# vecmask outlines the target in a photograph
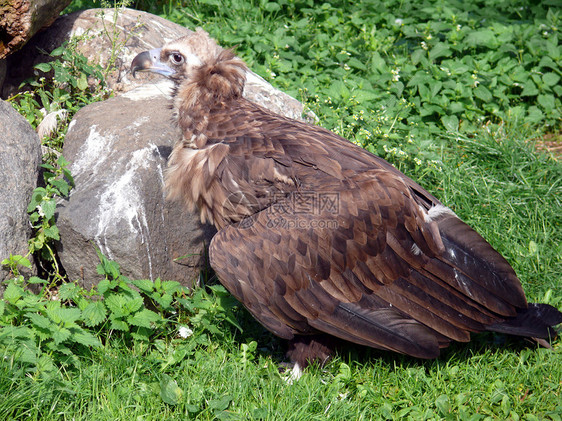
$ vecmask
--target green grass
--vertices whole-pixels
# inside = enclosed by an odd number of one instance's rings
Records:
[[[478,231],[508,259],[518,273],[530,301],[542,301],[562,308],[562,163],[534,145],[542,135],[560,133],[562,56],[560,14],[555,1],[397,1],[393,0],[345,2],[217,0],[137,2],[137,6],[192,28],[202,26],[224,46],[234,46],[251,68],[279,88],[297,97],[318,115],[320,124],[384,157],[426,187]],[[384,419],[511,420],[562,419],[562,341],[556,338],[551,349],[539,349],[523,342],[491,334],[476,335],[470,344],[454,344],[436,360],[426,361],[350,346],[324,367],[310,367],[299,381],[290,386],[282,379],[283,343],[267,332],[218,288],[201,290],[188,297],[174,284],[133,281],[151,306],[140,305],[138,293],[131,292],[116,265],[104,260],[101,270],[109,278],[95,291],[87,293],[69,283],[59,289],[62,311],[48,301],[48,295],[25,293],[14,280],[6,300],[0,300],[0,410],[7,419],[139,420],[146,419],[335,420]],[[100,5],[87,0],[73,1],[69,10]],[[178,336],[178,326],[188,326],[193,332],[187,339]],[[106,308],[90,300],[90,296],[105,296]],[[55,317],[67,313],[74,318],[61,322]],[[1,332],[16,335],[12,341]]]

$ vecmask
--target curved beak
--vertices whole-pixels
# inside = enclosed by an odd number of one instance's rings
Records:
[[[136,72],[140,71],[144,71],[156,73],[160,74],[164,76],[169,77],[175,74],[174,70],[165,64],[160,61],[161,48],[159,48],[146,51],[141,53],[136,56],[133,60],[131,64],[130,70],[134,78]]]

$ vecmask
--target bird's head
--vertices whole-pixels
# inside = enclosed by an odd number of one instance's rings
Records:
[[[131,72],[134,76],[136,72],[144,71],[156,73],[166,76],[176,83],[176,97],[188,102],[205,100],[205,94],[210,99],[226,100],[242,94],[246,76],[247,66],[235,56],[232,50],[226,50],[217,45],[215,41],[204,31],[198,28],[194,33],[169,43],[162,47],[140,53],[133,60],[131,64]]]

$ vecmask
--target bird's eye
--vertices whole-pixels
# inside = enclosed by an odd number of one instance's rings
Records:
[[[182,54],[175,52],[177,53],[173,53],[169,56],[172,63],[178,65],[183,63],[184,62],[184,58]]]

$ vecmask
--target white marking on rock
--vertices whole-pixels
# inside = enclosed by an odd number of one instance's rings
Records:
[[[99,198],[99,211],[97,231],[94,237],[100,248],[102,243],[107,244],[102,240],[105,236],[106,231],[114,233],[118,230],[108,228],[116,225],[123,220],[127,221],[129,230],[140,237],[141,243],[145,245],[150,277],[152,280],[152,266],[150,250],[150,233],[146,216],[146,212],[137,180],[137,174],[140,168],[148,168],[148,162],[154,159],[154,151],[158,149],[153,143],[144,148],[134,151],[129,158],[124,171],[121,176],[110,183]],[[111,256],[111,251],[107,246],[102,248]]]
[[[115,141],[115,137],[110,135],[101,135],[97,130],[97,125],[90,126],[90,132],[79,151],[78,156],[69,169],[75,178],[82,173],[90,173],[93,177],[97,172],[97,167],[105,160],[102,158],[108,155],[105,151],[110,151]],[[73,123],[69,127],[69,131],[72,129]]]

